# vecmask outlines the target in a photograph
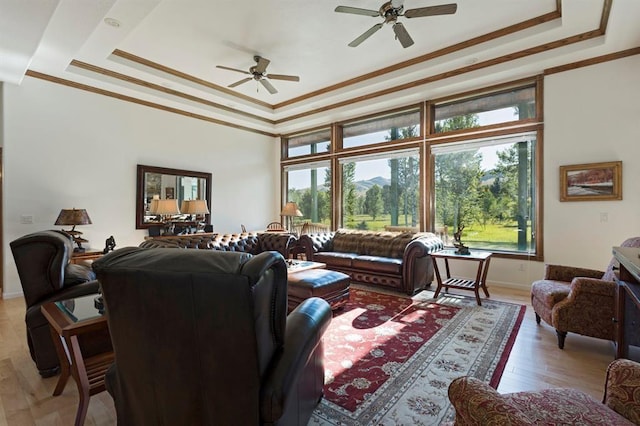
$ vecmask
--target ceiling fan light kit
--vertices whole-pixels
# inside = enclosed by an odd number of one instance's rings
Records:
[[[269,93],[273,94],[277,93],[277,89],[271,84],[269,80],[280,80],[300,82],[299,76],[276,74],[268,74],[266,71],[267,66],[270,64],[270,60],[257,55],[252,58],[256,61],[256,65],[250,67],[248,71],[244,71],[239,69],[218,65],[217,68],[238,72],[243,74],[250,75],[250,77],[246,77],[229,85],[228,87],[233,88],[250,81],[254,80],[262,84]]]
[[[404,11],[404,6],[402,0],[392,0],[383,4],[378,11],[347,6],[340,6],[336,7],[335,12],[353,14],[374,17],[382,17],[384,21],[373,26],[347,45],[351,47],[356,47],[375,33],[385,24],[391,24],[396,38],[405,49],[415,43],[402,23],[397,21],[399,17],[414,18],[440,15],[453,14],[457,11],[457,3],[411,9]]]

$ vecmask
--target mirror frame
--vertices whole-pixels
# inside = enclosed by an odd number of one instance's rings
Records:
[[[137,180],[136,203],[136,229],[147,229],[158,224],[144,222],[144,210],[145,178],[145,173],[154,173],[170,175],[192,177],[205,179],[207,187],[205,191],[207,204],[209,211],[212,212],[211,201],[212,174],[210,173],[187,170],[150,166],[137,164]],[[205,216],[205,224],[211,224],[211,213]]]

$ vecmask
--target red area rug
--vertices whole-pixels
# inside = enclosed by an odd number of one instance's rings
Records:
[[[473,297],[452,297],[445,295],[437,300],[431,299],[432,291],[410,298],[352,288],[350,300],[343,310],[336,313],[324,337],[325,353],[325,396],[312,417],[309,425],[410,425],[430,425],[453,420],[454,414],[447,397],[447,387],[454,378],[463,375],[472,375],[497,387],[525,312],[525,306],[485,300],[482,306],[477,306]]]

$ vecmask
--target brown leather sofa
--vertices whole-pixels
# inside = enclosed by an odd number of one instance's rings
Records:
[[[335,232],[300,235],[297,245],[299,250],[303,250],[308,260],[325,263],[329,269],[348,274],[353,282],[391,288],[412,295],[430,285],[434,277],[433,264],[429,254],[443,248],[443,241],[432,233],[362,231],[341,229]]]
[[[307,299],[287,316],[287,270],[284,259],[278,253],[266,252],[254,256],[236,252],[208,252],[201,250],[171,250],[128,247],[113,252],[94,262],[93,266],[102,287],[116,360],[107,373],[105,380],[108,392],[113,396],[119,425],[305,425],[322,396],[324,377],[322,337],[331,320],[331,311],[327,302],[319,298]]]
[[[258,254],[265,251],[276,251],[282,254],[286,259],[292,247],[296,240],[292,235],[284,233],[250,233],[230,234],[208,233],[198,233],[194,234],[156,237],[148,239],[141,243],[138,247],[147,248],[189,248],[244,252],[252,254]]]
[[[25,319],[27,331],[27,341],[31,356],[42,377],[49,377],[59,372],[59,360],[52,339],[48,322],[41,312],[41,306],[46,303],[74,298],[99,292],[99,285],[91,269],[82,265],[70,264],[70,258],[74,249],[72,236],[60,231],[48,230],[26,235],[11,242],[10,245],[22,286],[26,307]]]

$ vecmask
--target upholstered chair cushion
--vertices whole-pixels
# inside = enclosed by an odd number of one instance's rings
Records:
[[[639,424],[640,417],[640,364],[627,360],[620,359],[611,363],[608,370],[605,388],[604,404],[577,389],[555,388],[537,391],[500,394],[486,383],[471,377],[461,377],[454,380],[449,387],[449,399],[456,410],[455,425],[530,425],[534,424],[555,425],[623,425]]]

